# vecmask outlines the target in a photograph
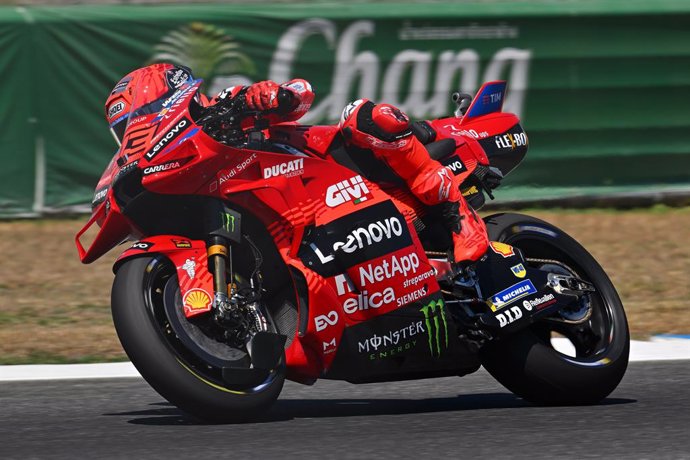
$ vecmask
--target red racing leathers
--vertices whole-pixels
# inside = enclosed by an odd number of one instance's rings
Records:
[[[426,205],[442,205],[442,217],[445,225],[451,233],[454,246],[452,255],[455,262],[477,261],[486,251],[488,246],[488,236],[483,220],[468,206],[452,176],[445,167],[430,157],[424,146],[412,133],[408,117],[394,106],[387,104],[376,104],[364,99],[351,103],[344,109],[340,123],[340,128],[347,142],[359,147],[371,150],[378,159],[384,162],[404,180],[414,195]],[[245,95],[247,104],[250,109],[263,111],[278,108],[277,95],[280,87],[291,90],[295,96],[295,107],[287,114],[268,114],[269,122],[296,121],[308,111],[315,97],[310,85],[306,80],[296,79],[281,85],[271,81],[258,82],[248,87]],[[244,88],[238,86],[227,89],[214,98],[214,102],[227,97],[234,97]]]

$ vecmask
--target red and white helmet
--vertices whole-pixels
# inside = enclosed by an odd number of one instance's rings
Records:
[[[112,133],[119,145],[121,145],[128,122],[131,118],[159,112],[164,101],[175,93],[178,88],[186,83],[193,81],[192,72],[186,67],[163,63],[150,65],[131,72],[121,79],[112,90],[105,104],[105,114]]]

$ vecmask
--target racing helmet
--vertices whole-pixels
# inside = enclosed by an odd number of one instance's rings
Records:
[[[167,63],[150,65],[130,72],[117,83],[106,100],[105,109],[105,115],[111,131],[118,145],[122,144],[123,139],[128,122],[135,117],[159,112],[165,100],[174,94],[179,87],[194,80],[191,72],[188,68]]]

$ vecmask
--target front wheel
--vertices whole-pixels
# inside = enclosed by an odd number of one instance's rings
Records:
[[[285,376],[284,357],[280,367],[270,373],[261,384],[249,386],[236,386],[226,384],[222,377],[223,368],[248,362],[247,350],[231,347],[213,335],[213,326],[207,318],[188,320],[183,315],[175,267],[165,257],[139,257],[126,261],[117,271],[112,290],[111,302],[114,324],[122,346],[134,365],[148,383],[162,396],[183,410],[201,419],[216,422],[238,421],[257,415],[270,406],[277,398],[283,386]]]
[[[622,303],[611,281],[595,259],[577,242],[557,227],[530,216],[506,213],[493,215],[485,219],[490,239],[507,243],[520,249],[530,266],[553,272],[575,276],[593,284],[596,292],[587,295],[575,310],[563,311],[539,321],[528,328],[484,347],[480,354],[482,363],[489,373],[511,391],[529,401],[540,404],[590,404],[598,402],[610,394],[620,382],[627,368],[629,353],[629,331]],[[575,351],[568,354],[555,350],[552,339],[570,341]]]

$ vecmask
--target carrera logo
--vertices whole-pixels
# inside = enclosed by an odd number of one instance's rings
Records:
[[[291,177],[295,176],[300,175],[304,172],[303,167],[304,158],[299,158],[294,160],[284,163],[267,167],[263,169],[263,178],[266,179],[279,176]]]
[[[353,314],[359,311],[365,311],[370,309],[377,309],[381,307],[392,303],[396,301],[395,293],[392,287],[388,287],[381,292],[374,292],[370,294],[367,290],[364,290],[358,294],[357,298],[348,298],[342,305],[344,313]]]
[[[161,150],[168,145],[184,131],[191,123],[187,118],[182,118],[171,130],[164,134],[158,142],[150,151],[146,153],[146,158],[150,161],[154,159]]]
[[[179,168],[191,160],[192,156],[184,159],[178,160],[174,160],[158,165],[148,167],[143,170],[143,175],[148,175],[166,171],[178,169]]]
[[[111,119],[125,110],[125,103],[121,101],[120,101],[116,103],[112,105],[111,105],[108,111],[108,117]]]
[[[491,309],[495,312],[507,304],[527,295],[536,293],[537,291],[532,282],[528,279],[515,284],[493,295],[490,300],[489,305]]]
[[[358,204],[372,197],[370,192],[363,180],[361,176],[358,175],[328,187],[326,193],[326,204],[330,207],[336,207],[350,201],[356,204]]]

